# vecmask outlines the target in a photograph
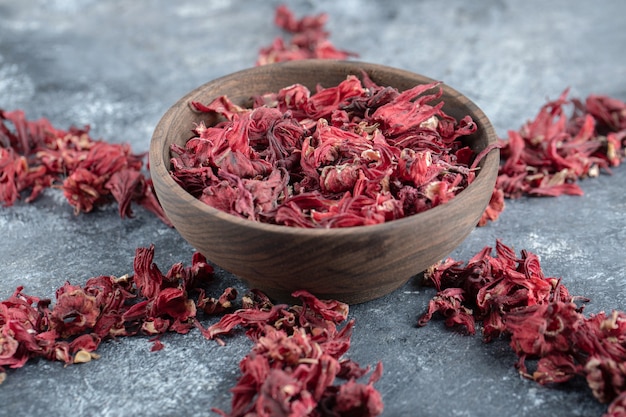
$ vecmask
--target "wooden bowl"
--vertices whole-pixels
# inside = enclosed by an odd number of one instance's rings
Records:
[[[310,229],[266,224],[236,217],[204,204],[181,188],[170,176],[170,144],[175,143],[182,145],[191,137],[194,124],[204,120],[206,124],[213,123],[206,114],[198,114],[190,109],[190,100],[207,103],[217,96],[226,95],[236,103],[244,106],[252,95],[273,92],[296,83],[303,84],[313,91],[318,83],[325,87],[337,86],[349,74],[360,75],[362,69],[379,85],[392,86],[401,91],[433,80],[418,74],[375,64],[351,61],[307,60],[261,66],[237,72],[209,82],[195,89],[183,97],[166,112],[156,127],[150,145],[150,170],[157,196],[167,215],[183,238],[212,262],[240,278],[251,288],[258,288],[275,300],[287,300],[294,290],[305,289],[322,298],[332,298],[348,303],[360,303],[380,297],[398,288],[414,276],[445,257],[461,243],[476,225],[488,203],[494,187],[499,163],[499,152],[495,148],[482,160],[479,173],[470,185],[449,202],[413,216],[376,225],[331,229]],[[483,112],[470,100],[447,85],[443,85],[444,112],[458,119],[470,114],[479,128],[470,139],[470,145],[477,153],[497,140],[493,127]]]

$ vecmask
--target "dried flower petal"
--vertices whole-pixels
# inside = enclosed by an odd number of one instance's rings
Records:
[[[57,291],[57,303],[52,311],[51,318],[51,327],[63,337],[79,334],[89,329],[93,328],[101,311],[97,307],[96,298],[86,293],[83,288],[71,285],[67,283]]]
[[[612,402],[609,406],[607,412],[601,417],[623,417],[626,413],[626,391],[624,391],[616,398]]]

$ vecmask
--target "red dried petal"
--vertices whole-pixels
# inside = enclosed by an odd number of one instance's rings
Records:
[[[210,297],[205,297],[205,293],[204,290],[200,290],[200,294],[198,297],[197,308],[202,310],[206,314],[216,314],[224,312],[232,307],[232,301],[237,297],[237,292],[235,288],[230,287],[225,289],[221,296],[217,299]]]
[[[335,399],[336,403],[334,410],[339,415],[344,416],[349,416],[353,415],[357,416],[370,417],[378,416],[383,413],[384,408],[381,394],[371,384],[362,384],[351,380],[341,385]]]
[[[626,413],[626,390],[617,397],[612,401],[608,408],[606,413],[601,417],[623,417]]]
[[[547,103],[541,108],[535,119],[525,124],[519,131],[508,131],[508,140],[502,148],[503,163],[499,173],[498,185],[504,192],[507,197],[516,198],[524,194],[547,196],[557,196],[562,194],[581,195],[583,191],[574,183],[577,179],[595,175],[599,168],[607,169],[610,164],[618,164],[623,157],[623,144],[616,144],[621,151],[615,152],[615,143],[608,147],[605,137],[598,133],[596,124],[600,123],[603,130],[616,131],[622,129],[620,120],[624,119],[624,103],[605,97],[589,96],[585,107],[576,100],[567,100],[568,89],[558,99]],[[578,103],[579,111],[568,118],[564,113],[565,105]]]
[[[63,183],[63,191],[66,198],[70,205],[74,206],[74,210],[76,214],[83,212],[91,212],[98,203],[107,192],[104,187],[106,177],[101,177],[83,168],[78,168],[67,177]]]
[[[610,357],[593,355],[587,361],[584,368],[586,375],[587,382],[595,398],[604,403],[614,400],[617,396],[626,391],[626,366],[624,362],[619,362]]]
[[[113,174],[105,185],[115,199],[118,203],[120,218],[133,217],[133,213],[131,209],[131,202],[143,196],[146,185],[142,174],[137,171],[129,169],[122,169]]]
[[[67,283],[57,291],[57,303],[52,310],[51,319],[51,325],[62,337],[66,337],[79,334],[92,329],[95,325],[100,314],[100,310],[95,297],[86,293],[83,288]]]
[[[585,99],[585,110],[595,118],[602,125],[600,126],[613,132],[626,129],[626,103],[618,99],[602,95],[598,95],[592,94]]]
[[[329,33],[323,29],[328,16],[324,13],[313,16],[305,16],[298,20],[287,6],[281,5],[276,8],[274,21],[278,27],[293,35],[288,42],[278,36],[270,46],[261,48],[257,61],[257,65],[263,65],[271,63],[292,60],[298,60],[310,58],[329,59],[346,59],[357,54],[337,49],[328,39]]]
[[[165,288],[159,292],[152,303],[149,313],[150,317],[167,316],[179,321],[183,322],[196,316],[196,306],[193,300],[188,299],[186,292],[179,288]]]
[[[150,350],[152,352],[154,352],[162,350],[165,346],[158,338],[156,338],[149,340],[154,343],[153,344]]]
[[[144,321],[141,326],[141,329],[143,333],[151,335],[157,335],[162,334],[169,330],[171,325],[171,320],[164,318],[159,317],[155,317]]]
[[[437,293],[437,295],[430,300],[427,311],[422,315],[418,321],[418,326],[425,326],[432,318],[435,313],[441,313],[445,318],[445,325],[451,327],[457,325],[465,326],[469,334],[475,334],[475,323],[471,310],[463,306],[464,296],[464,291],[459,288],[448,288]]]
[[[537,363],[536,369],[532,375],[532,379],[543,385],[565,382],[582,373],[582,368],[574,359],[571,355],[563,353],[564,354],[551,354],[541,357]]]
[[[483,213],[479,221],[478,226],[483,226],[489,223],[489,222],[497,220],[502,212],[504,211],[505,205],[504,197],[504,193],[501,189],[496,187],[493,191],[490,200],[486,209]]]
[[[93,333],[83,334],[77,337],[69,343],[70,352],[73,354],[81,350],[88,352],[92,352],[96,350],[99,346],[102,339],[98,335]]]
[[[227,96],[221,96],[214,99],[213,101],[206,105],[196,101],[192,101],[190,104],[192,108],[198,111],[203,112],[212,113],[216,113],[224,117],[229,120],[233,120],[234,116],[249,111],[233,103]]]
[[[150,245],[150,248],[140,248],[136,249],[134,261],[134,280],[135,284],[143,296],[149,299],[155,298],[161,290],[164,278],[164,277],[157,265],[153,263],[154,255],[154,245]]]

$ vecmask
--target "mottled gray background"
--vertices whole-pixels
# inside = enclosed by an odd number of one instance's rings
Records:
[[[147,152],[153,127],[168,107],[189,90],[212,79],[253,65],[260,47],[268,45],[280,32],[272,23],[276,1],[190,1],[0,0],[0,108],[25,110],[29,118],[48,117],[58,128],[91,124],[93,137],[131,144],[135,152]],[[624,27],[626,4],[622,0],[574,1],[570,0],[406,1],[300,1],[286,1],[298,16],[327,11],[334,45],[360,53],[359,59],[415,71],[444,81],[470,97],[485,111],[501,136],[534,116],[541,105],[570,86],[572,96],[583,97],[591,93],[606,94],[626,101],[626,31]],[[552,390],[520,378],[513,366],[515,357],[504,340],[484,346],[479,336],[467,337],[445,329],[440,321],[418,329],[414,325],[434,292],[414,280],[388,296],[350,309],[357,323],[349,356],[364,365],[382,361],[386,370],[378,384],[389,416],[600,416],[606,408],[595,401],[584,385],[576,382]],[[147,338],[129,338],[103,344],[100,360],[73,367],[38,360],[10,373],[0,388],[0,416],[153,416],[212,415],[210,407],[229,409],[229,391],[238,377],[238,363],[251,346],[244,336],[232,338],[224,348],[205,340],[194,330],[189,335],[165,335],[165,350],[150,354]],[[35,204],[0,208],[0,300],[9,296],[21,284],[27,293],[49,298],[66,279],[77,285],[94,275],[131,273],[135,247],[156,244],[156,261],[164,270],[177,261],[188,262],[193,251],[175,232],[141,209],[133,220],[121,220],[114,205],[76,218],[59,191],[48,190]],[[539,254],[546,274],[561,277],[572,293],[591,297],[587,312],[626,308],[623,294],[626,287],[626,196],[626,167],[619,167],[614,174],[582,182],[585,196],[511,201],[498,222],[475,230],[451,256],[465,260],[500,237],[504,243]],[[243,289],[235,278],[219,270],[215,290],[234,284]]]

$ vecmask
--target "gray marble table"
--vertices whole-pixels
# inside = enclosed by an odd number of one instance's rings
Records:
[[[166,109],[188,91],[209,80],[253,65],[260,47],[267,45],[281,32],[272,23],[276,1],[191,1],[0,0],[0,109],[24,109],[29,118],[47,117],[57,128],[89,124],[93,135],[111,142],[129,142],[135,152],[147,151],[152,130]],[[533,116],[547,99],[554,99],[568,86],[575,98],[598,92],[626,100],[626,3],[620,0],[576,1],[566,0],[404,1],[297,1],[286,2],[297,15],[328,12],[332,42],[338,47],[358,52],[361,60],[395,66],[440,79],[469,96],[484,110],[502,137]],[[349,356],[363,365],[382,361],[386,370],[377,385],[385,403],[384,416],[600,416],[607,407],[596,402],[582,382],[547,389],[520,377],[513,365],[516,359],[505,340],[483,345],[480,336],[470,337],[445,329],[440,320],[420,329],[415,324],[434,292],[413,280],[382,299],[351,307],[351,316],[357,320]],[[146,338],[128,338],[106,343],[99,350],[101,359],[82,365],[64,367],[59,363],[35,361],[9,373],[0,390],[0,416],[158,416],[211,415],[211,406],[229,410],[230,391],[238,376],[238,361],[249,351],[250,343],[244,336],[232,338],[224,348],[193,331],[186,335],[170,334],[162,338],[166,349],[152,354]],[[49,190],[35,203],[0,209],[0,300],[10,296],[18,285],[24,285],[27,293],[49,298],[67,279],[76,285],[97,274],[120,275],[131,272],[134,249],[155,243],[157,264],[165,268],[178,261],[188,262],[193,250],[178,234],[149,213],[138,209],[134,219],[120,220],[115,206],[108,206],[88,215],[75,216],[58,190]],[[586,313],[625,309],[626,271],[626,166],[606,175],[581,182],[585,196],[511,200],[498,222],[475,230],[451,255],[463,261],[499,238],[508,245],[538,253],[546,274],[561,277],[572,293],[590,297]],[[218,269],[216,288],[232,285],[245,289],[236,278]]]

